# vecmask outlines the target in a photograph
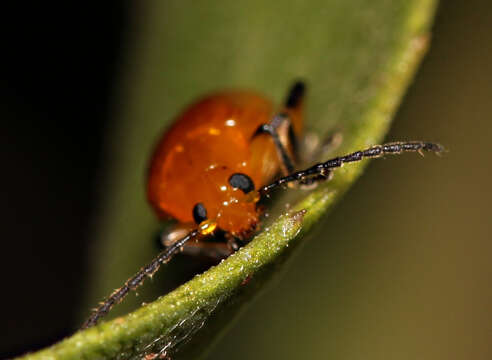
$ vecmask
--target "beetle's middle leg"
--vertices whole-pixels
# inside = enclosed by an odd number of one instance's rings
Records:
[[[280,162],[280,166],[283,177],[295,171],[296,167],[295,166],[298,162],[298,148],[295,143],[291,146],[292,150],[289,150],[287,144],[297,141],[293,132],[290,119],[286,113],[280,113],[274,117],[270,123],[261,125],[255,134],[266,133],[271,136],[272,140],[274,143]],[[323,174],[317,174],[314,176],[305,178],[297,183],[290,183],[289,186],[294,187],[299,187],[303,189],[310,189],[317,186],[318,183],[331,179],[331,171]],[[325,146],[331,146],[331,144],[338,146],[341,134],[340,136],[335,136],[325,143]],[[336,140],[334,143],[332,139]]]
[[[198,241],[196,242],[187,242],[182,248],[181,253],[196,257],[204,257],[214,261],[219,261],[231,255],[236,249],[232,249],[228,242],[218,241]],[[161,232],[158,238],[158,245],[163,249],[170,247],[176,242],[188,234],[192,228],[193,224],[176,224],[172,230],[167,229]]]
[[[266,134],[270,136],[274,144],[280,162],[281,174],[286,175],[294,171],[297,163],[297,147],[295,143],[297,141],[294,137],[290,119],[286,113],[279,113],[269,123],[260,125],[254,135],[255,136],[262,134]],[[289,149],[289,144],[291,145]]]

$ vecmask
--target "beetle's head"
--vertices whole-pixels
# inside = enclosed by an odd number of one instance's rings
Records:
[[[203,201],[196,203],[193,208],[193,217],[197,225],[206,220],[211,220],[216,222],[218,228],[237,237],[244,238],[248,237],[255,230],[258,223],[260,214],[257,205],[259,197],[252,179],[248,175],[239,172],[231,174],[226,171],[214,171],[214,178],[212,182],[214,189],[203,195]]]

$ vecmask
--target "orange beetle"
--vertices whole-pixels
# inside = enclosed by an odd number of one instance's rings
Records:
[[[164,135],[156,147],[149,170],[147,192],[148,199],[160,218],[175,218],[179,224],[172,233],[163,239],[166,249],[110,295],[91,315],[82,328],[91,327],[130,291],[141,285],[146,277],[152,276],[162,264],[167,262],[178,252],[195,247],[219,249],[218,253],[223,257],[237,249],[240,241],[248,239],[257,227],[261,211],[258,206],[258,201],[272,190],[283,184],[294,183],[314,183],[328,179],[334,169],[346,163],[409,151],[432,151],[438,153],[442,151],[441,145],[427,142],[402,142],[379,145],[319,163],[304,170],[293,172],[297,157],[297,141],[302,131],[302,111],[305,88],[303,82],[297,82],[291,88],[282,108],[277,112],[269,100],[255,93],[240,91],[221,92],[204,98],[187,109]],[[226,241],[212,243],[192,240],[200,240],[220,232]],[[285,175],[270,183],[279,172]]]
[[[155,151],[150,167],[147,191],[149,201],[160,217],[171,217],[192,228],[206,218],[215,219],[218,228],[235,237],[246,238],[251,234],[259,220],[259,213],[255,201],[245,201],[249,192],[267,183],[283,168],[286,174],[291,171],[294,160],[293,137],[299,138],[302,127],[301,102],[304,89],[303,83],[297,83],[292,89],[285,107],[275,115],[273,104],[267,99],[255,93],[234,91],[215,94],[200,100],[183,113],[161,139]],[[285,167],[277,152],[284,152],[288,163]],[[272,137],[274,131],[281,148],[277,149]],[[268,124],[273,124],[272,129],[264,128]]]

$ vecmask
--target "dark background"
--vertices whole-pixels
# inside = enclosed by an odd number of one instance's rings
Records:
[[[44,4],[27,12],[20,8],[3,11],[5,29],[2,50],[3,66],[0,86],[1,150],[2,176],[0,180],[3,251],[1,270],[3,275],[0,334],[0,358],[8,357],[48,345],[70,333],[76,323],[87,261],[88,231],[92,215],[96,213],[98,174],[103,165],[100,160],[105,131],[111,129],[115,90],[123,70],[123,56],[135,34],[135,9],[126,2],[114,1],[91,6],[52,8]],[[334,227],[348,217],[388,209],[386,225],[382,227],[367,219],[360,224],[367,238],[392,239],[403,233],[406,239],[413,239],[429,257],[429,262],[453,278],[456,285],[443,283],[428,285],[436,294],[428,303],[449,306],[456,314],[441,313],[429,306],[427,317],[440,317],[435,328],[418,323],[407,333],[444,334],[441,340],[429,341],[429,350],[437,342],[457,350],[446,358],[488,358],[487,345],[492,340],[490,279],[491,223],[490,211],[492,170],[490,155],[492,76],[492,6],[488,1],[442,1],[434,26],[432,46],[406,98],[388,139],[422,138],[439,140],[452,150],[439,171],[431,173],[427,165],[406,167],[404,161],[383,164],[375,162],[333,214],[330,223]],[[247,337],[261,336],[247,331],[256,325],[245,318],[234,328],[220,349],[225,359],[248,345]],[[419,227],[441,239],[429,249],[417,241],[422,234],[400,220],[419,214]],[[429,190],[422,174],[441,178],[442,186],[437,192]],[[289,292],[289,282],[281,282],[276,297],[282,300],[282,291]],[[323,252],[321,245],[312,243],[305,252]],[[400,199],[385,198],[385,192],[403,193]],[[259,307],[273,306],[272,299],[261,299]],[[286,276],[294,282],[303,282],[292,271]],[[453,250],[439,258],[428,255],[441,253],[444,248]],[[303,266],[304,272],[316,271],[316,260],[311,267]],[[416,340],[416,346],[424,351],[426,345]],[[348,237],[356,238],[355,230],[348,230]],[[454,266],[439,268],[439,264],[448,262]]]
[[[2,172],[0,183],[3,250],[1,269],[3,276],[0,334],[0,358],[10,356],[45,346],[66,335],[73,330],[85,269],[90,217],[95,209],[97,178],[105,129],[110,127],[112,97],[120,71],[120,62],[126,44],[132,40],[132,30],[130,24],[133,9],[124,1],[100,2],[97,6],[67,4],[63,5],[31,4],[28,11],[21,7],[5,9],[2,14],[6,21],[2,49],[3,66],[0,85],[1,119],[0,135]]]

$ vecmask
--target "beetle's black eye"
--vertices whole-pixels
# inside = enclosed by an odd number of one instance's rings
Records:
[[[236,173],[232,175],[231,175],[229,179],[229,183],[232,187],[237,188],[241,190],[246,194],[254,190],[254,184],[251,178],[245,174],[241,173]]]
[[[198,224],[207,219],[207,211],[203,203],[197,203],[193,208],[193,215],[194,221]]]

